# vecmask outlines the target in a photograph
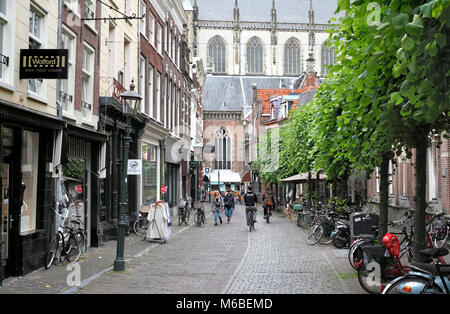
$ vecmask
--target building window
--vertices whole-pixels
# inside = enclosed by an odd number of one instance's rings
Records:
[[[296,39],[292,38],[287,42],[285,46],[284,61],[284,71],[285,75],[299,75],[301,72],[300,45],[298,41]]]
[[[156,74],[156,117],[157,121],[161,122],[161,75],[158,71]]]
[[[263,46],[261,41],[257,38],[253,38],[248,42],[247,49],[247,73],[250,74],[263,74]]]
[[[15,15],[14,1],[0,0],[0,80],[7,83],[12,84],[13,80],[12,78],[14,67],[12,63],[14,51],[14,38],[15,34],[13,30],[15,21],[14,13]]]
[[[148,108],[147,112],[150,117],[156,118],[154,115],[154,70],[152,65],[148,63],[148,73],[147,77],[148,85]]]
[[[62,43],[63,49],[68,49],[68,78],[65,80],[61,80],[61,85],[60,98],[64,112],[71,114],[73,114],[74,105],[73,105],[75,85],[75,77],[76,43],[76,35],[72,32],[67,29],[68,28],[63,27]]]
[[[41,49],[45,47],[45,36],[44,32],[45,28],[44,26],[45,18],[45,13],[44,13],[32,4],[31,5],[29,15],[29,49]],[[46,89],[46,82],[42,79],[28,79],[28,90],[32,93],[39,96],[44,97]]]
[[[215,163],[214,165],[215,169],[231,169],[232,152],[231,143],[231,137],[229,132],[225,128],[221,128],[217,133],[216,131],[215,140]]]
[[[336,55],[334,49],[328,47],[324,44],[325,45],[322,45],[321,55],[322,69],[322,75],[327,75],[329,72],[328,66],[331,65],[333,65],[336,61]]]
[[[157,165],[157,146],[144,142],[142,142],[142,205],[149,205],[156,202],[157,200],[158,189],[157,184],[157,172],[158,174]]]
[[[148,115],[148,107],[146,95],[146,88],[145,90],[146,82],[146,67],[145,69],[146,62],[144,58],[145,57],[140,56],[139,63],[139,88],[139,92],[138,92],[142,98],[141,103],[141,112],[142,112]]]
[[[226,73],[226,50],[225,41],[217,36],[210,40],[208,47],[208,67],[212,68],[214,73]]]
[[[156,49],[161,55],[163,54],[162,47],[162,28],[160,24],[158,22],[156,25],[157,30],[156,45]]]
[[[35,231],[36,227],[37,206],[36,202],[37,198],[38,161],[39,153],[39,134],[37,133],[25,130],[23,134],[22,155],[22,184],[24,188],[23,199],[23,203],[21,208],[20,227],[21,236]]]
[[[95,0],[85,0],[85,11],[84,15],[86,19],[87,18],[92,19],[96,17],[95,12]],[[95,29],[95,20],[88,20],[84,22],[88,23],[86,24],[89,26],[93,29]]]
[[[81,106],[82,116],[84,120],[92,120],[92,113],[94,78],[94,49],[85,44],[83,48],[82,69],[82,91]]]
[[[149,16],[148,24],[149,22],[149,38],[148,38],[151,45],[155,46],[155,18],[153,14],[149,11],[148,18]]]
[[[145,15],[143,19],[142,20],[138,20],[140,21],[139,24],[140,31],[145,37],[146,27],[146,23],[147,13],[146,15],[147,8],[145,2],[142,0],[140,0],[139,3],[139,16]]]

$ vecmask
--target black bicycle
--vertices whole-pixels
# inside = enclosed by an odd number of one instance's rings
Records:
[[[204,212],[202,204],[204,202],[195,202],[195,205],[196,211],[194,215],[194,221],[197,227],[205,227],[206,223],[206,219],[205,212]]]
[[[184,222],[187,226],[189,224],[190,216],[190,211],[187,207],[187,205],[185,201],[184,200],[184,204],[182,203],[178,208],[178,225],[181,226]]]
[[[254,212],[257,210],[256,207],[248,207],[247,210],[247,218],[249,230],[250,232],[255,230],[255,225],[254,227],[255,222],[254,217]]]
[[[63,208],[62,214],[58,213],[53,209],[54,212],[63,219],[62,226],[58,227],[58,230],[52,238],[49,247],[46,257],[45,263],[44,267],[48,270],[55,261],[59,262],[63,257],[70,263],[74,263],[77,262],[81,254],[81,250],[77,239],[77,233],[75,229],[69,226],[64,226],[65,221],[68,216],[68,212],[67,208]]]

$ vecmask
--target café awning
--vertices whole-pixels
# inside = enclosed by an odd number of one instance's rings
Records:
[[[301,173],[303,174],[298,174],[281,180],[281,182],[290,183],[302,183],[307,182],[308,178],[308,173]],[[326,180],[327,178],[326,174],[320,174],[319,176],[319,180]],[[317,180],[317,174],[314,173],[310,175],[312,180]]]
[[[211,172],[210,177],[211,184],[214,185],[229,183],[239,183],[241,182],[241,178],[240,174],[230,170],[215,170]]]

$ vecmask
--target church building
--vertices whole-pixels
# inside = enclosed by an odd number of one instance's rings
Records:
[[[213,189],[219,187],[223,190],[228,187],[239,191],[244,174],[249,170],[250,160],[246,144],[251,136],[249,130],[254,129],[249,118],[254,110],[253,89],[298,89],[307,73],[314,73],[320,82],[327,73],[327,66],[335,61],[334,51],[325,46],[338,0],[301,0],[295,1],[277,0],[187,0],[192,18],[189,29],[189,47],[193,57],[202,59],[207,75],[202,95],[204,126],[204,149],[205,167],[209,169],[209,179]]]

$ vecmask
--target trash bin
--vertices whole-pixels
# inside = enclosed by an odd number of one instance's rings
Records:
[[[364,213],[358,212],[350,214],[350,235],[353,242],[356,236],[361,236],[374,237],[376,233],[373,227],[378,227],[379,221],[379,216],[375,214],[369,213]]]

